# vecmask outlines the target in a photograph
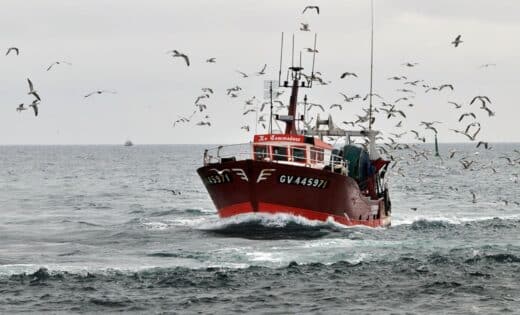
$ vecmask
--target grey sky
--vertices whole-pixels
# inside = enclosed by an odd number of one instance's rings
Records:
[[[159,1],[51,1],[4,1],[0,13],[0,28],[4,30],[0,46],[0,144],[89,144],[122,143],[128,138],[137,143],[229,143],[250,141],[253,134],[240,129],[243,124],[254,125],[254,115],[242,117],[243,101],[254,95],[261,100],[264,79],[277,79],[280,35],[296,33],[297,48],[311,47],[314,32],[318,32],[318,50],[316,67],[332,84],[302,91],[308,94],[310,101],[326,105],[341,102],[340,91],[350,95],[367,93],[369,81],[369,43],[370,9],[368,1]],[[412,109],[405,108],[409,117],[403,124],[407,129],[418,129],[420,120],[442,120],[439,135],[440,141],[461,142],[468,140],[463,136],[454,134],[449,128],[463,128],[457,121],[459,114],[447,101],[465,102],[467,111],[474,110],[483,126],[479,139],[490,141],[520,141],[519,108],[516,104],[520,43],[520,1],[474,1],[450,0],[434,1],[376,0],[375,61],[375,91],[391,101],[399,97],[402,83],[386,80],[390,76],[402,74],[435,85],[453,82],[456,91],[424,94],[419,88]],[[193,103],[203,87],[211,87],[217,92],[206,102],[213,126],[209,128],[188,124],[172,128],[176,115],[189,115],[195,108]],[[20,103],[30,103],[32,98],[27,93],[26,77],[32,79],[42,98],[39,118],[29,112],[17,113],[14,108]],[[493,102],[490,106],[497,114],[490,119],[477,105],[467,106],[473,95],[488,95]],[[343,112],[332,111],[336,122],[354,119],[354,114],[361,114],[362,101],[345,105]],[[171,49],[176,49],[189,55],[193,65],[187,68],[181,59],[173,59],[164,53]],[[242,79],[234,70],[252,73],[260,70],[264,63],[268,63],[267,76]],[[392,133],[398,120],[377,119],[375,128]],[[244,89],[237,100],[225,96],[225,89],[239,84]],[[96,95],[84,100],[83,95],[97,89],[115,89],[119,94]],[[306,4],[320,4],[321,14],[300,14]],[[359,79],[338,80],[343,71],[357,72]],[[73,66],[59,65],[48,72],[44,70],[56,60],[70,61]],[[20,47],[20,56],[3,56],[9,46]],[[449,44],[459,32],[465,42],[456,49]],[[311,32],[298,32],[300,22],[310,23]],[[406,68],[400,65],[408,61],[420,63],[416,68]],[[303,65],[310,68],[310,55],[304,53]],[[483,63],[497,63],[496,67],[478,69]],[[217,64],[204,63],[208,57],[216,57]],[[281,100],[288,102],[288,90]]]

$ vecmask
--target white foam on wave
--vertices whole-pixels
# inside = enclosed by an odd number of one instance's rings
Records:
[[[271,252],[267,251],[256,251],[252,252],[246,253],[246,256],[250,261],[255,262],[262,262],[279,263],[283,261],[283,257],[281,257],[280,253]]]
[[[215,216],[209,217],[182,217],[171,219],[166,219],[159,221],[148,221],[148,219],[141,220],[141,224],[148,229],[153,230],[166,230],[176,226],[183,226],[194,227],[205,223],[213,220],[219,217]]]
[[[325,222],[317,220],[310,220],[301,216],[297,216],[293,215],[280,213],[281,214],[253,213],[248,213],[246,214],[241,214],[226,218],[214,218],[205,223],[198,226],[198,229],[205,230],[212,230],[225,228],[229,226],[247,223],[258,223],[266,227],[277,228],[282,228],[291,223],[295,223],[299,225],[311,227],[317,227],[321,226],[325,227],[329,226],[330,227],[346,228],[347,227],[336,222],[331,218],[330,218]]]
[[[338,248],[336,247],[347,248],[351,247],[355,244],[361,242],[358,240],[353,240],[346,238],[332,238],[330,239],[325,239],[313,240],[305,242],[302,246],[304,248]]]
[[[392,221],[392,226],[406,225],[410,225],[414,223],[419,221],[436,222],[445,222],[451,224],[463,224],[469,222],[475,222],[491,220],[496,218],[506,220],[513,219],[520,219],[520,214],[514,214],[516,215],[494,216],[465,217],[447,216],[432,216],[418,215],[411,217],[395,219],[395,217]]]

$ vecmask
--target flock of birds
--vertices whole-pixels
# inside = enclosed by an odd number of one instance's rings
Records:
[[[316,103],[300,103],[308,114],[314,111],[320,112],[342,110],[350,103],[358,100],[366,102],[370,96],[375,100],[371,113],[368,107],[361,108],[364,112],[351,121],[341,121],[345,127],[357,127],[366,131],[368,124],[373,124],[379,119],[395,120],[395,128],[398,132],[389,133],[386,137],[381,135],[376,138],[381,144],[377,149],[394,161],[391,167],[398,175],[405,176],[400,164],[408,164],[419,159],[429,159],[433,154],[420,145],[402,143],[401,138],[406,135],[411,135],[417,141],[425,143],[430,136],[437,136],[438,130],[444,123],[440,121],[421,121],[416,129],[403,130],[408,111],[415,107],[413,100],[419,91],[425,94],[438,93],[452,93],[457,89],[453,83],[432,84],[420,79],[412,78],[407,75],[388,76],[387,80],[402,84],[394,90],[401,95],[393,100],[388,100],[376,93],[362,95],[358,94],[348,95],[339,91],[343,101],[326,106]],[[475,143],[477,149],[493,150],[492,146],[487,142],[478,138],[483,125],[477,120],[480,115],[491,117],[495,116],[491,97],[484,95],[476,95],[463,102],[450,100],[446,102],[457,111],[459,127],[449,129]],[[267,131],[266,121],[270,114],[265,110],[269,108],[269,102],[261,102],[253,96],[244,100],[243,115],[256,114],[255,123]],[[460,155],[459,161],[463,170],[473,170],[488,169],[496,173],[496,168],[492,165],[481,165],[477,168],[477,163],[471,156],[451,149],[447,158],[452,159]],[[197,113],[203,112],[208,106],[199,102],[210,97],[214,93],[204,88],[202,94],[196,97],[194,102],[197,109],[187,116],[181,116],[174,122],[174,126],[192,121]],[[333,82],[325,77],[318,71],[310,75],[302,73],[306,80],[314,82],[320,85],[328,85]],[[278,99],[285,92],[281,91],[274,91],[274,113],[287,109],[287,105]],[[255,75],[260,76],[265,75],[268,65],[264,64],[258,72],[252,74],[236,70],[243,80]],[[520,165],[520,151],[518,156],[499,156],[510,166]],[[236,99],[243,90],[239,85],[226,89],[226,95]],[[339,80],[358,79],[358,73],[348,71],[344,71],[339,74]],[[451,42],[454,48],[458,48],[463,44],[462,35],[458,34]],[[301,14],[313,12],[319,14],[321,9],[317,6],[306,6]],[[195,125],[200,126],[212,126],[208,115],[204,115],[203,120],[198,121]],[[189,57],[172,49],[173,57],[183,57],[189,67]],[[416,62],[406,62],[400,65],[406,69],[421,66]],[[302,23],[298,29],[303,32],[311,32],[310,23]],[[409,154],[405,157],[399,157],[393,153],[397,150],[408,150]],[[497,66],[493,62],[478,66],[482,69]],[[315,48],[303,48],[306,53],[320,53]],[[312,122],[314,118],[303,122],[306,128],[312,128]],[[252,129],[250,125],[244,125],[239,128],[248,132]],[[471,190],[472,202],[476,202],[477,198],[475,192]],[[207,61],[215,62],[215,57]],[[519,177],[514,173],[517,182]],[[330,141],[338,140],[331,137]]]
[[[406,135],[411,135],[416,140],[424,143],[429,135],[438,135],[438,128],[444,123],[439,121],[421,121],[417,128],[406,130],[403,123],[407,118],[407,112],[415,107],[413,100],[418,93],[451,93],[456,89],[453,83],[432,84],[423,80],[400,74],[388,77],[387,80],[402,84],[395,89],[400,95],[393,100],[386,99],[377,93],[362,95],[358,94],[348,95],[339,91],[342,101],[327,106],[316,103],[301,103],[309,117],[312,112],[341,111],[350,103],[357,101],[375,100],[372,108],[362,107],[363,113],[355,116],[354,120],[341,122],[346,127],[357,127],[364,130],[370,125],[381,119],[393,120],[396,131],[385,136],[380,135],[377,139],[381,144],[378,149],[395,161],[392,166],[399,175],[404,175],[397,160],[392,153],[396,150],[409,149],[411,160],[426,158],[432,155],[416,146],[402,143],[401,138]],[[478,138],[483,127],[477,118],[482,114],[492,118],[496,114],[492,107],[491,96],[477,95],[470,98],[465,102],[447,101],[457,112],[459,126],[450,130],[476,143],[476,148],[493,149],[489,143]],[[194,109],[187,115],[180,115],[173,122],[174,127],[192,122],[195,126],[212,127],[212,122],[208,111],[208,103],[215,92],[214,88],[204,87],[194,99]],[[243,116],[255,114],[255,124],[266,130],[269,117],[270,102],[261,102],[255,95],[243,100]],[[34,98],[28,106],[21,102],[15,110],[21,112],[32,108],[36,117],[38,115],[41,98],[32,81],[28,78],[28,94]],[[320,71],[309,74],[301,73],[306,80],[323,86],[331,84],[331,80],[325,78]],[[254,72],[235,71],[241,79],[265,76],[269,65],[263,64]],[[173,48],[165,53],[189,67],[191,62],[189,55]],[[287,109],[287,105],[278,99],[283,95],[284,91],[275,90],[273,95],[274,113]],[[235,100],[244,94],[244,89],[239,84],[226,89],[225,95]],[[467,156],[462,156],[459,160],[463,170],[472,170],[476,163]],[[339,80],[354,80],[358,78],[358,74],[348,71],[344,71],[338,74]],[[509,165],[520,165],[520,156],[500,156]],[[117,94],[115,90],[96,90],[84,95],[84,99],[99,94]],[[320,8],[316,6],[305,6],[301,14],[320,14]],[[16,56],[20,54],[19,47],[9,47],[6,52],[5,56]],[[73,65],[67,61],[54,61],[45,70],[50,71],[55,67],[61,65]],[[461,46],[464,42],[460,33],[451,42],[454,48]],[[299,28],[300,32],[311,32],[311,25],[306,22],[301,22]],[[400,65],[405,69],[421,66],[416,62],[406,62]],[[249,132],[253,129],[249,124],[244,124],[239,129]],[[320,53],[316,48],[303,48],[306,53]],[[497,66],[493,62],[478,66],[482,69]],[[218,62],[215,57],[208,57],[205,62],[211,64]],[[310,128],[314,117],[303,122],[306,128]],[[451,150],[448,157],[452,160],[459,151]],[[491,170],[496,171],[492,166],[486,166]]]
[[[341,122],[346,126],[356,127],[366,129],[368,123],[373,124],[376,120],[376,114],[381,114],[388,119],[399,119],[394,128],[403,128],[403,121],[406,117],[406,109],[416,106],[411,102],[417,92],[417,88],[422,89],[424,93],[450,91],[455,91],[454,85],[449,83],[437,85],[428,84],[424,80],[412,79],[402,75],[388,77],[388,80],[403,82],[403,86],[395,91],[403,94],[393,101],[388,101],[376,93],[368,94],[362,97],[360,94],[350,95],[340,92],[343,99],[343,103],[335,103],[328,106],[328,110],[342,110],[348,103],[358,100],[366,101],[370,96],[379,100],[379,104],[372,109],[372,115],[368,108],[363,108],[363,114],[356,116],[357,120]],[[472,141],[476,141],[481,129],[481,125],[477,120],[477,114],[473,111],[469,111],[474,103],[480,103],[480,109],[486,112],[489,117],[494,116],[495,112],[490,108],[491,100],[489,96],[479,95],[472,98],[469,102],[469,107],[454,101],[447,102],[457,109],[469,109],[461,113],[458,122],[462,123],[471,120],[468,124],[457,129],[450,129],[455,133],[460,134]],[[203,112],[209,107],[204,101],[209,99],[214,92],[212,88],[202,88],[203,93],[195,98],[194,106],[197,107],[188,115],[181,115],[174,121],[173,126],[189,123],[196,119],[195,126],[212,126],[209,114],[196,115]],[[254,96],[244,101],[243,115],[255,114],[256,124],[267,130],[266,122],[270,115],[266,112],[269,102],[260,103]],[[414,139],[426,143],[426,137],[420,130],[412,129],[408,131],[392,134],[387,139],[390,145],[399,144],[399,139],[406,134],[414,135]],[[321,72],[318,71],[310,75],[302,73],[306,80],[322,85],[328,85],[333,82],[324,78]],[[253,74],[238,70],[235,71],[243,80],[254,75],[259,76],[265,75],[268,65],[264,64],[257,72]],[[439,121],[422,121],[419,127],[424,127],[424,131],[430,131],[437,134]],[[276,105],[274,109],[275,114],[288,107],[278,98],[284,93],[276,91],[273,97]],[[322,104],[312,103],[304,103],[307,114],[316,109],[325,113],[327,107]],[[190,60],[188,55],[177,50],[171,50],[167,52],[173,57],[183,58],[187,66],[190,66]],[[232,98],[237,98],[242,89],[239,85],[226,89],[226,95]],[[317,6],[307,6],[303,9],[302,14],[314,12],[319,15],[321,9]],[[345,71],[339,75],[339,79],[358,78],[357,73]],[[463,44],[462,35],[458,34],[451,43],[456,48]],[[401,65],[406,68],[418,67],[419,63],[415,62],[406,62]],[[310,31],[309,23],[301,23],[300,31]],[[483,144],[485,148],[490,149],[489,143],[482,141],[478,141],[478,148]],[[306,53],[319,53],[315,48],[305,48]],[[253,130],[250,125],[242,125],[241,129],[247,131]],[[217,61],[213,56],[205,61],[212,63]],[[304,122],[307,127],[311,126],[312,119]],[[487,68],[496,64],[485,64],[480,67]],[[402,104],[407,104],[403,109]]]
[[[39,106],[42,99],[39,94],[34,87],[34,85],[30,78],[27,78],[27,81],[29,90],[27,94],[33,96],[34,98],[30,104],[26,106],[26,103],[21,103],[16,107],[16,111],[20,112],[33,108],[34,115],[38,117],[39,110]],[[111,90],[95,90],[84,95],[84,98],[87,98],[95,94],[101,94],[106,93],[113,94],[117,94],[117,91]],[[72,63],[62,60],[53,62],[46,68],[46,72],[52,70],[55,66],[60,65],[65,65],[72,66]],[[6,57],[11,55],[14,56],[19,56],[20,52],[20,48],[16,47],[9,47],[5,54]]]

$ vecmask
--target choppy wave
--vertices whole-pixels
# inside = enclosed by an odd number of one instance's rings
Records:
[[[111,270],[90,272],[59,271],[42,267],[32,271],[0,275],[1,293],[11,295],[9,302],[0,305],[0,311],[30,311],[31,307],[39,308],[41,299],[60,310],[97,312],[150,310],[159,305],[169,308],[194,312],[211,309],[218,314],[228,312],[242,300],[245,312],[258,311],[269,305],[279,305],[280,296],[291,301],[291,305],[303,312],[312,312],[308,301],[318,300],[341,301],[345,296],[370,303],[373,309],[386,313],[398,304],[403,303],[402,296],[409,296],[406,309],[412,312],[426,312],[433,311],[422,301],[437,298],[444,303],[435,305],[453,309],[461,306],[455,299],[441,299],[449,292],[450,296],[455,297],[474,293],[483,299],[492,298],[506,308],[513,308],[517,301],[516,294],[520,288],[518,270],[520,266],[520,252],[512,253],[503,252],[475,253],[464,251],[460,253],[436,253],[423,256],[403,255],[391,260],[359,261],[339,261],[329,264],[317,262],[303,264],[292,261],[279,268],[273,268],[254,266],[238,269],[222,267],[211,267],[196,269],[182,267],[166,268],[149,268],[136,271]],[[340,312],[345,307],[344,302],[327,304],[327,309],[333,312]],[[25,296],[34,297],[24,303],[17,302]],[[503,278],[509,279],[508,285],[504,287]],[[385,292],[384,299],[375,293]],[[333,289],[333,294],[326,294]]]

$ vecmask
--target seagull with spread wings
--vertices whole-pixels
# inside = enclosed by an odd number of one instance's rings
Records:
[[[36,99],[32,102],[33,103],[28,106],[31,107],[32,107],[34,111],[35,116],[38,116],[38,108],[39,100]]]
[[[189,57],[187,55],[176,50],[172,50],[171,52],[173,53],[172,57],[179,57],[184,59],[187,65],[187,66],[191,66],[190,65]]]
[[[16,109],[17,112],[20,112],[28,109],[26,107],[25,108],[23,103],[22,102]]]
[[[307,52],[314,53],[318,53],[320,52],[316,49],[310,48],[305,48],[306,53]]]
[[[51,64],[50,64],[46,70],[47,71],[51,70],[53,67],[53,66],[61,64],[66,64],[70,66],[71,65],[73,65],[69,62],[65,61],[56,61]]]
[[[257,71],[257,75],[264,75],[265,73],[266,67],[267,69],[267,64],[264,64],[263,68],[258,72]]]
[[[247,78],[249,76],[247,74],[241,71],[236,70],[237,73],[241,74],[243,78]]]
[[[461,36],[460,34],[450,43],[453,44],[455,48],[459,46],[463,41],[461,40]]]
[[[495,112],[493,111],[488,107],[484,104],[482,104],[482,106],[480,108],[485,110],[488,114],[489,117],[491,117],[495,115]]]
[[[197,104],[198,104],[198,103],[201,99],[208,98],[211,96],[208,94],[203,94],[205,95],[201,95],[197,97],[194,103]]]
[[[206,126],[210,127],[212,125],[210,124],[212,123],[208,122],[201,121],[195,124],[198,126]]]
[[[26,94],[32,95],[39,101],[41,100],[40,96],[34,88],[32,81],[28,78],[27,77],[27,81],[29,86],[29,92]]]
[[[484,141],[479,141],[476,146],[476,148],[479,148],[482,144],[486,150],[489,150],[490,148],[489,143]]]
[[[481,101],[482,105],[484,105],[487,103],[485,102],[491,103],[491,100],[486,96],[482,96],[478,95],[480,96],[476,96],[471,100],[470,105],[471,105],[477,100]]]
[[[463,106],[457,103],[452,101],[448,101],[448,103],[454,105],[456,109],[459,109]]]
[[[14,51],[18,57],[19,53],[19,48],[15,47],[12,47],[8,48],[8,49],[5,55],[6,55],[6,56],[10,54],[11,51]]]
[[[309,103],[308,111],[309,110],[310,110],[314,107],[318,107],[320,109],[322,110],[320,111],[324,111],[324,107],[322,105],[313,103]]]
[[[92,92],[91,92],[85,95],[84,94],[84,98],[87,98],[95,94],[105,94],[103,93],[117,94],[117,92],[116,91],[108,90],[97,90]]]
[[[441,91],[442,91],[442,89],[446,88],[450,88],[453,92],[454,88],[452,84],[443,84],[439,86],[438,90]]]
[[[466,117],[470,116],[474,118],[475,119],[476,119],[476,115],[472,112],[469,112],[462,114],[459,119],[458,121],[460,122]]]
[[[352,76],[357,78],[358,77],[356,73],[350,72],[345,72],[341,74],[340,78],[342,79],[348,76]]]
[[[308,9],[311,10],[313,9],[316,10],[316,11],[319,16],[320,11],[319,6],[314,6],[308,5],[310,6],[306,6],[303,11],[302,14],[304,14]]]

